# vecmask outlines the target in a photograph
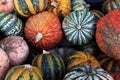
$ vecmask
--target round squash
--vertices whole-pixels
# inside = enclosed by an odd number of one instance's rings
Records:
[[[13,2],[13,0],[0,0],[0,12],[13,12],[14,8],[13,10],[14,7]]]
[[[63,76],[65,72],[65,68],[64,63],[62,59],[59,55],[53,53],[45,52],[47,51],[44,52],[43,50],[43,54],[38,54],[40,55],[36,56],[32,62],[32,65],[37,67],[41,70],[39,71],[42,71],[43,75],[43,79],[46,80],[62,80]]]
[[[66,15],[70,13],[71,9],[71,0],[49,0],[48,6],[47,10],[52,12],[56,15],[61,19],[63,19]]]
[[[72,44],[75,45],[81,45],[79,46],[89,43],[93,38],[94,40],[94,36],[96,27],[95,28],[96,22],[95,17],[92,13],[87,10],[76,10],[78,11],[74,11],[67,15],[64,19],[62,25],[62,27],[64,31],[66,39]]]
[[[4,80],[43,80],[42,74],[38,68],[30,65],[28,64],[23,64],[25,65],[20,65],[12,67],[7,73],[7,74]]]
[[[83,52],[79,52],[81,51],[77,52],[72,55],[68,57],[67,58],[67,71],[68,71],[77,66],[89,65],[94,66],[100,67],[100,64],[99,63],[94,56],[93,57],[90,53],[86,52],[87,53]]]
[[[89,5],[83,0],[71,0],[71,5],[72,11],[80,10],[87,9],[89,10]]]
[[[113,60],[113,59],[109,57],[104,54],[100,54],[96,57],[100,64],[103,69],[109,72],[112,72],[110,71],[115,72],[120,71],[120,60]]]
[[[27,43],[26,42],[22,37],[18,36],[9,36],[1,40],[0,41],[0,46],[7,54],[10,60],[10,66],[19,65],[23,63],[26,59],[27,58],[29,53],[29,49]]]
[[[29,18],[26,23],[25,26],[24,33],[25,31],[25,36],[30,44],[33,46],[35,46],[38,50],[40,49],[45,50],[43,49],[48,49],[52,48],[61,41],[62,37],[62,33],[61,24],[57,16],[50,12],[46,11],[41,13],[40,13]]]
[[[120,40],[119,33],[120,35],[120,30],[119,26],[120,28],[119,22],[120,24],[120,8],[119,8],[117,9],[116,9],[112,11],[111,11],[106,15],[99,20],[97,24],[96,35],[96,41],[99,47],[103,53],[104,53],[108,56],[117,60],[120,59],[120,49],[119,51],[120,47]]]
[[[82,66],[74,68],[69,72],[66,74],[63,80],[114,80],[110,75],[109,73],[105,71],[101,68],[100,67],[96,67],[85,65],[87,66]]]
[[[105,1],[102,6],[102,9],[103,13],[106,13],[104,14],[108,13],[108,12],[113,10],[117,8],[120,8],[120,0],[105,0]]]
[[[23,31],[23,28],[22,21],[14,15],[7,12],[0,12],[0,29],[4,36],[17,35],[22,35]]]
[[[110,72],[110,74],[113,78],[115,80],[120,80],[120,72]]]
[[[47,8],[48,0],[13,0],[14,2],[14,8],[16,12],[20,15],[24,17],[29,17],[30,16],[38,13],[45,10]]]
[[[8,71],[9,67],[9,63],[10,61],[5,51],[4,50],[0,48],[0,80],[3,80],[4,76],[5,76],[7,71]]]

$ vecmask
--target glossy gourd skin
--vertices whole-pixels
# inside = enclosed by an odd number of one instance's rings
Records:
[[[59,55],[52,53],[45,54],[43,51],[43,54],[41,54],[35,57],[33,61],[32,60],[32,65],[38,67],[41,71],[43,74],[43,76],[44,80],[62,80],[63,76],[65,72],[65,67],[64,63],[62,59]]]
[[[24,30],[25,34],[25,36],[30,44],[39,50],[40,49],[45,50],[50,49],[54,47],[61,41],[63,34],[60,21],[58,17],[52,13],[47,11],[40,13],[29,18],[26,23],[25,26]]]
[[[111,77],[112,76],[114,80],[120,80],[120,71],[116,72],[110,72]]]
[[[87,66],[82,66],[74,68],[69,72],[66,74],[63,80],[115,80],[107,73],[109,72],[104,71],[102,68],[98,67],[94,67],[86,65]]]
[[[105,0],[105,1],[102,6],[102,9],[103,13],[106,13],[104,14],[108,13],[108,12],[113,10],[117,8],[120,8],[120,0]]]
[[[120,35],[120,30],[119,26],[120,28],[119,22],[120,24],[120,15],[119,17],[120,13],[120,8],[116,8],[118,9],[115,9],[111,11],[106,15],[99,20],[96,27],[96,41],[101,51],[107,55],[108,56],[116,60],[119,60],[120,58],[120,49],[119,51],[120,47],[120,40],[119,33]]]
[[[9,36],[5,38],[4,37],[1,41],[0,39],[0,48],[1,48],[5,51],[8,56],[10,60],[10,66],[13,66],[22,64],[27,58],[29,54],[29,48],[26,42],[23,38],[24,37],[16,36]]]
[[[120,71],[120,60],[115,60],[102,53],[103,54],[100,54],[96,57],[100,64],[103,69],[109,72],[115,72]]]
[[[69,42],[73,45],[79,45],[79,46],[89,43],[93,38],[94,40],[96,25],[95,27],[96,23],[95,16],[90,12],[87,10],[76,10],[78,11],[74,11],[67,15],[64,19],[62,23],[62,27],[65,34],[65,36],[68,41]]]
[[[100,67],[100,64],[99,63],[94,56],[87,52],[79,52],[81,51],[77,52],[72,55],[68,57],[67,58],[67,69],[68,71],[77,66],[89,65],[94,66]]]
[[[0,0],[0,12],[13,12],[14,10],[13,0]]]
[[[50,11],[56,15],[61,19],[63,19],[66,15],[70,13],[71,9],[71,0],[47,0],[49,1],[47,10]]]
[[[47,6],[48,2],[48,0],[13,0],[14,2],[14,7],[16,12],[20,15],[24,17],[29,17],[30,16],[38,13],[45,10]]]
[[[42,74],[37,67],[32,66],[28,64],[23,64],[25,65],[20,65],[12,67],[7,73],[5,79],[3,80],[43,80],[42,75]]]
[[[4,36],[17,35],[21,36],[23,33],[23,25],[21,20],[14,15],[7,12],[0,12],[0,29]]]

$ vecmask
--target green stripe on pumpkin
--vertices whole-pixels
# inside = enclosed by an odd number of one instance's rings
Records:
[[[26,0],[18,0],[18,3],[19,7],[23,13],[27,15],[31,15],[31,11],[30,13],[28,6],[25,1]]]
[[[33,3],[33,7],[37,13],[38,11],[39,13],[39,5],[40,1],[38,0],[31,0],[32,5]]]
[[[9,14],[10,13],[4,12],[0,12],[0,21],[4,19],[3,18],[7,17]]]

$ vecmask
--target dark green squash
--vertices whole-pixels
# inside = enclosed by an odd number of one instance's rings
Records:
[[[23,33],[23,28],[22,21],[14,15],[6,12],[0,12],[0,29],[2,33],[4,36],[15,35],[22,35]]]
[[[95,38],[95,34],[96,24],[97,20],[96,22],[95,17],[90,11],[86,10],[76,10],[78,11],[74,11],[67,15],[64,19],[62,25],[63,30],[65,34],[65,36],[68,41],[69,42],[74,45],[80,45],[80,46],[88,43],[93,39]]]

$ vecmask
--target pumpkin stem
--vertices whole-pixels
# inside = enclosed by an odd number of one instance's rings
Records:
[[[45,50],[43,50],[43,54],[48,54],[51,53]]]
[[[51,5],[52,6],[56,8],[58,8],[58,3],[54,2],[52,2]]]
[[[77,29],[81,29],[81,26],[79,25],[77,25]]]
[[[6,2],[6,0],[2,0],[2,4],[5,4]]]
[[[89,8],[90,6],[90,4],[86,4],[86,6],[84,7]]]
[[[32,66],[29,64],[25,64],[24,67],[24,69],[31,70],[32,70]]]
[[[37,33],[35,40],[35,44],[36,43],[42,39],[43,37],[44,36],[40,33]]]

